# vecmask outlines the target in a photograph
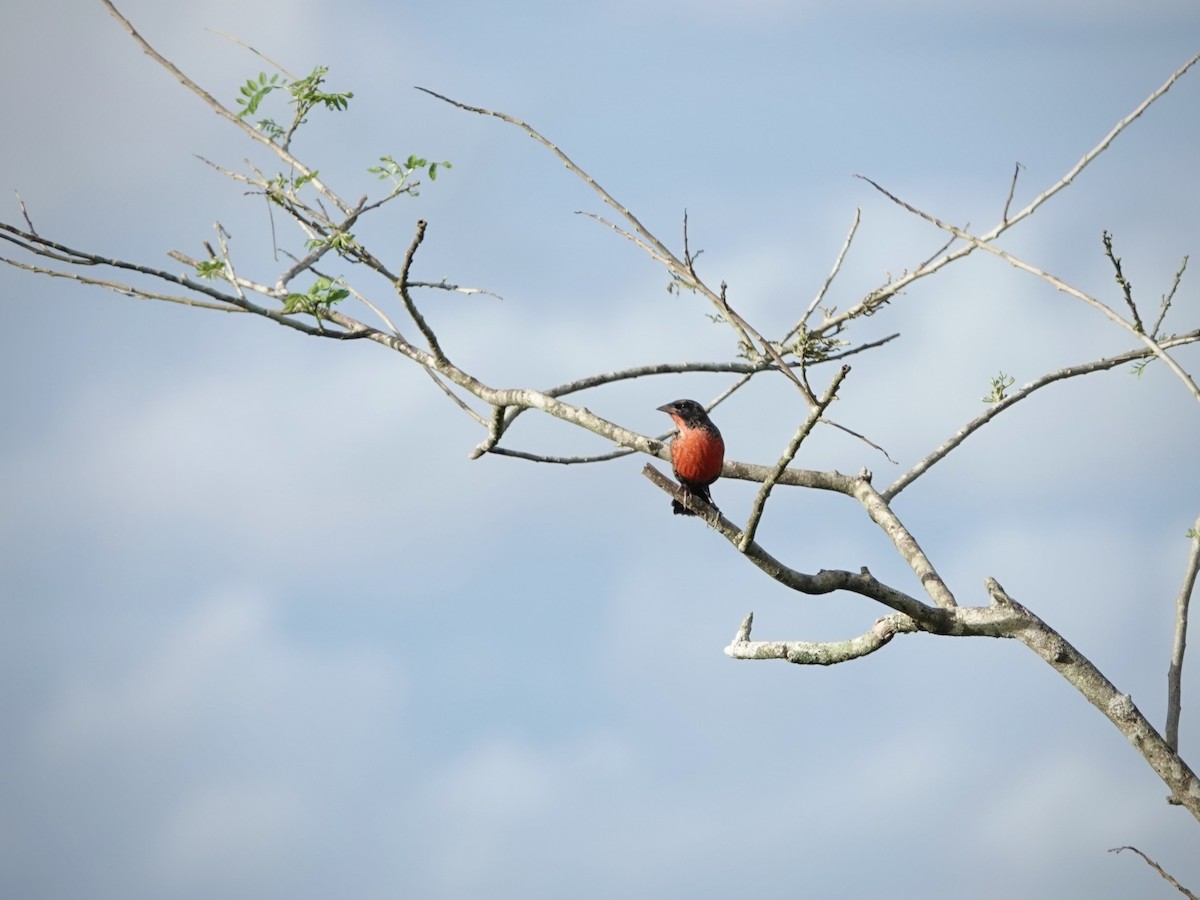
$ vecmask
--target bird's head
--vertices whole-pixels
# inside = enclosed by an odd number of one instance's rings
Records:
[[[694,427],[708,420],[703,406],[694,400],[686,399],[680,399],[656,408],[671,416],[676,423],[682,426]]]

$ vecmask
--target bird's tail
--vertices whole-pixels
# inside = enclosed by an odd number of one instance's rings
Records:
[[[683,485],[685,502],[693,497],[697,498],[719,512],[719,508],[713,503],[708,486],[698,485]],[[690,506],[673,498],[672,503],[673,514],[690,516],[698,514]]]

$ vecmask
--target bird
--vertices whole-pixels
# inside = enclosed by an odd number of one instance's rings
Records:
[[[672,499],[673,514],[696,515],[685,503],[689,495],[694,495],[715,509],[708,487],[720,476],[724,458],[724,443],[719,430],[707,415],[703,405],[693,400],[681,399],[656,408],[670,415],[677,428],[677,433],[670,444],[673,471],[684,491],[684,502]]]

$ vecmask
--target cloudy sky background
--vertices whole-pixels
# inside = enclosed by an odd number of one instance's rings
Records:
[[[374,346],[315,341],[263,322],[135,300],[0,268],[0,363],[7,385],[0,462],[0,895],[179,898],[720,896],[740,892],[846,897],[1175,896],[1138,860],[1104,851],[1134,843],[1198,890],[1200,830],[1112,725],[1016,643],[905,637],[868,659],[827,670],[732,662],[720,652],[751,608],[758,638],[842,639],[865,631],[882,610],[856,597],[799,597],[766,580],[698,522],[676,519],[635,458],[581,469],[466,456],[482,434],[411,365]],[[450,159],[455,168],[360,229],[377,253],[398,262],[419,217],[431,223],[414,274],[492,289],[504,297],[421,297],[451,357],[493,386],[544,386],[629,364],[729,357],[732,342],[696,298],[668,294],[663,270],[575,210],[600,210],[599,199],[517,129],[453,109],[411,89],[416,84],[531,121],[677,248],[686,207],[702,270],[767,335],[786,329],[818,290],[859,207],[861,232],[828,301],[842,308],[939,247],[942,238],[851,177],[862,172],[945,219],[990,229],[1019,160],[1018,208],[1048,186],[1200,47],[1200,13],[1192,2],[963,4],[626,2],[592,3],[158,3],[128,0],[120,7],[159,50],[228,104],[262,62],[206,28],[237,35],[298,73],[327,63],[332,87],[357,93],[349,113],[314,116],[295,149],[347,198],[376,187],[364,170],[383,154]],[[989,574],[1062,631],[1162,726],[1173,608],[1198,502],[1196,403],[1156,365],[1136,380],[1126,367],[1054,387],[1016,406],[899,497],[896,508],[964,604],[982,604]],[[168,249],[197,254],[220,220],[242,274],[275,280],[266,207],[197,161],[195,153],[237,169],[255,149],[138,50],[97,1],[67,0],[6,11],[0,42],[7,108],[0,188],[20,191],[40,232],[68,244],[175,270]],[[834,415],[884,446],[900,465],[829,429],[806,443],[799,465],[895,478],[972,416],[998,370],[1027,382],[1048,371],[1131,348],[1133,342],[1096,312],[979,253],[857,326],[852,339],[903,338],[856,360]],[[1114,303],[1120,301],[1099,241],[1106,227],[1150,316],[1184,254],[1200,254],[1200,73],[1192,72],[1068,189],[1003,240],[1005,248]],[[759,532],[766,547],[802,570],[863,566],[913,594],[920,589],[883,536],[848,499],[779,490]],[[731,458],[772,462],[805,412],[784,379],[763,380],[718,411]],[[655,406],[681,396],[711,399],[728,379],[679,375],[629,383],[582,399],[597,413],[649,435],[667,427]],[[598,439],[526,415],[510,444],[551,453],[602,450]],[[1167,328],[1196,328],[1196,276],[1188,273]],[[753,486],[719,482],[716,499],[735,520],[747,513]],[[1182,744],[1196,757],[1195,665],[1187,677]],[[386,284],[356,282],[398,315]],[[300,245],[277,216],[280,245]],[[20,221],[11,192],[2,219]],[[1177,354],[1196,373],[1200,353]]]

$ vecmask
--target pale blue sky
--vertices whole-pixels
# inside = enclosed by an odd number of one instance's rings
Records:
[[[730,661],[720,652],[751,608],[760,639],[840,639],[864,632],[882,611],[857,597],[798,597],[766,580],[699,523],[676,518],[633,459],[580,469],[466,456],[482,435],[408,362],[364,344],[313,341],[267,323],[143,302],[0,269],[0,365],[8,386],[0,460],[0,895],[18,897],[212,898],[711,897],[766,890],[781,896],[964,898],[1174,896],[1140,861],[1104,851],[1135,843],[1198,890],[1197,827],[1111,725],[1019,644],[905,636],[871,658],[826,670]],[[601,210],[598,198],[518,130],[455,110],[411,89],[415,84],[528,119],[674,245],[686,207],[702,269],[764,333],[779,333],[809,303],[861,207],[861,232],[828,301],[840,307],[930,254],[943,239],[852,178],[860,172],[946,219],[985,231],[1000,215],[1014,162],[1024,164],[1016,204],[1029,202],[1200,48],[1200,12],[1192,2],[959,4],[630,2],[590,3],[168,3],[128,0],[120,7],[157,48],[225,102],[262,63],[205,28],[237,35],[296,71],[329,64],[331,88],[356,92],[349,113],[314,117],[295,149],[347,197],[375,187],[364,170],[383,154],[450,159],[455,169],[362,228],[378,253],[399,260],[418,217],[430,222],[415,274],[489,288],[504,297],[421,297],[451,357],[494,386],[543,386],[628,364],[728,357],[731,341],[694,298],[668,295],[666,272],[575,210]],[[1161,726],[1173,604],[1199,503],[1196,403],[1158,366],[1136,380],[1125,368],[1059,386],[1018,405],[900,497],[896,507],[964,604],[983,604],[986,575],[1062,630]],[[220,220],[242,272],[275,279],[266,209],[196,160],[196,154],[237,169],[254,149],[137,49],[97,1],[67,0],[6,12],[0,54],[7,94],[0,188],[20,191],[40,232],[63,242],[176,270],[166,251],[197,252]],[[854,363],[835,416],[886,447],[900,466],[832,430],[815,434],[797,464],[895,477],[978,412],[990,376],[1003,369],[1019,381],[1133,346],[1096,312],[979,253],[861,323],[853,338],[903,337]],[[1192,72],[1055,201],[1004,239],[1004,247],[1115,303],[1099,233],[1112,230],[1137,293],[1152,310],[1184,254],[1200,254],[1200,73]],[[915,594],[920,588],[878,530],[847,499],[786,490],[773,499],[759,536],[770,550],[802,570],[861,566]],[[804,412],[781,378],[718,411],[732,458],[773,462]],[[673,376],[587,395],[589,409],[646,434],[667,427],[656,406],[682,395],[707,400],[728,383],[720,376]],[[513,447],[554,452],[600,449],[600,441],[527,415],[512,432]],[[719,481],[713,495],[734,519],[747,514],[753,487]],[[1168,327],[1195,328],[1196,275],[1187,275]],[[1186,698],[1181,742],[1196,764],[1200,727]],[[384,284],[361,282],[377,301],[395,306]],[[298,243],[277,216],[281,245]],[[3,220],[20,220],[9,192]]]

